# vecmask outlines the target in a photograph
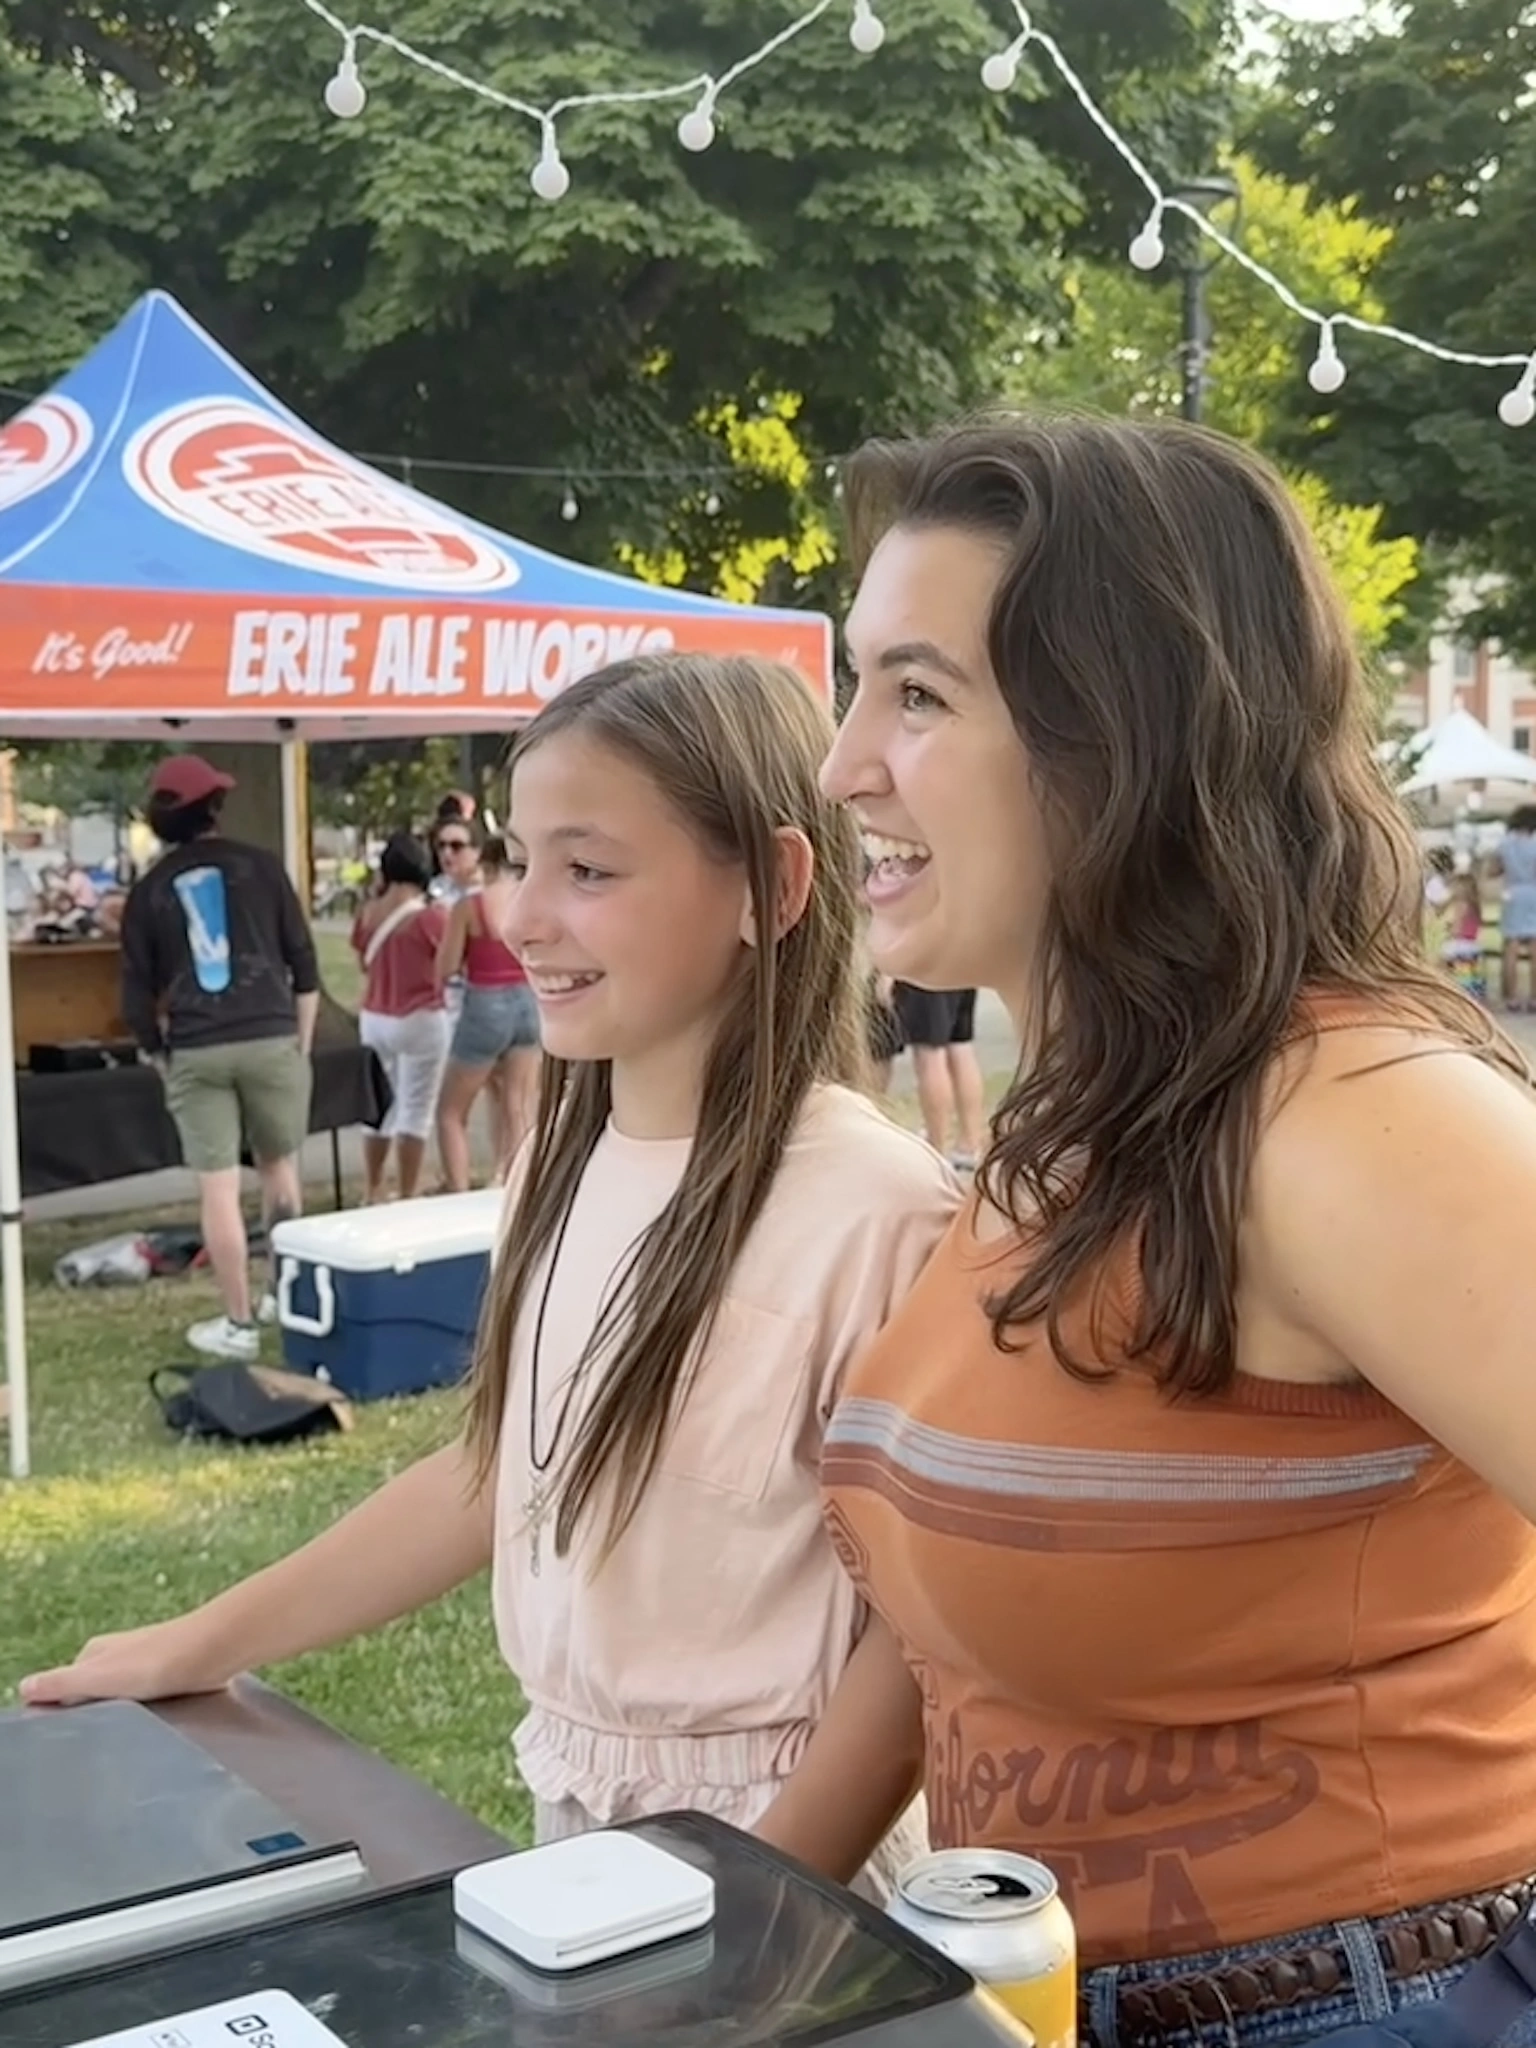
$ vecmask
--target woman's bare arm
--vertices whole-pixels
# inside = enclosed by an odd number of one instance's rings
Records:
[[[923,1762],[923,1730],[919,1692],[894,1637],[879,1617],[872,1617],[845,1670],[800,1764],[754,1831],[762,1840],[793,1855],[822,1874],[844,1883],[856,1876],[920,1788]]]
[[[1276,1308],[1317,1337],[1528,1517],[1536,1522],[1536,1376],[1530,1342],[1536,1326],[1536,1098],[1523,1086],[1466,1052],[1427,1050],[1399,1030],[1334,1034],[1322,1041],[1312,1071],[1275,1118],[1259,1146],[1247,1225],[1256,1279]]]
[[[436,955],[436,973],[439,982],[446,982],[460,971],[467,946],[472,903],[472,899],[465,898],[454,904],[448,918]]]

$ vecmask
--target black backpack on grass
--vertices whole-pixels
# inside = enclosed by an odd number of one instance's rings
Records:
[[[149,1387],[170,1429],[185,1437],[251,1444],[280,1443],[331,1430],[351,1430],[353,1419],[349,1402],[330,1385],[310,1376],[258,1365],[229,1363],[203,1366],[177,1365],[159,1368],[149,1376]]]

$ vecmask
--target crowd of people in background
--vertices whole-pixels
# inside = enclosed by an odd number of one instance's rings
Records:
[[[500,1178],[530,1124],[538,1058],[538,1016],[521,963],[502,937],[512,866],[500,835],[479,833],[473,797],[454,791],[443,799],[427,840],[405,830],[391,835],[380,856],[376,887],[354,920],[352,940],[365,976],[359,1030],[385,1070],[393,1099],[385,1122],[364,1140],[365,1202],[420,1193],[430,1139],[436,1133],[445,1191],[462,1192],[472,1184],[469,1117],[482,1091],[489,1100],[494,1173]]]
[[[1512,1014],[1536,1014],[1536,805],[1525,805],[1513,811],[1495,850],[1487,856],[1442,845],[1429,853],[1425,891],[1427,948],[1465,989],[1483,1002],[1493,999],[1489,966],[1497,960],[1497,1001]]]

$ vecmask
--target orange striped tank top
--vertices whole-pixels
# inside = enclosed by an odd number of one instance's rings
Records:
[[[1005,1846],[1043,1858],[1061,1879],[1087,1964],[1174,1956],[1453,1897],[1536,1870],[1536,1529],[1380,1395],[1366,1388],[1279,1383],[1243,1375],[1218,1397],[1170,1403],[1102,1328],[1095,1348],[1067,1321],[1075,1352],[1119,1368],[1110,1379],[1086,1385],[1059,1367],[1042,1330],[1018,1332],[1022,1350],[999,1353],[982,1305],[1023,1255],[1017,1245],[978,1242],[971,1210],[959,1219],[901,1309],[851,1373],[823,1452],[828,1517],[846,1566],[902,1642],[925,1701],[929,1818],[935,1844]]]

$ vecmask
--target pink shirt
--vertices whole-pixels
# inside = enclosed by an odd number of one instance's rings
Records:
[[[538,1575],[531,1571],[529,1417],[531,1331],[545,1276],[536,1274],[529,1311],[514,1341],[497,1485],[493,1599],[500,1644],[529,1704],[514,1745],[524,1779],[541,1800],[578,1799],[599,1823],[686,1805],[750,1827],[798,1761],[863,1628],[867,1613],[836,1559],[822,1518],[819,1474],[823,1432],[849,1364],[905,1294],[959,1206],[959,1187],[931,1148],[850,1090],[827,1087],[811,1100],[740,1262],[670,1440],[633,1521],[605,1565],[594,1570],[590,1540],[563,1560],[554,1556],[552,1516],[542,1524]],[[603,1284],[677,1188],[692,1141],[635,1141],[608,1128],[583,1179],[548,1298],[540,1356],[541,1451],[546,1451],[570,1373],[591,1330]],[[574,1399],[556,1461],[568,1451],[600,1375],[601,1358]]]

